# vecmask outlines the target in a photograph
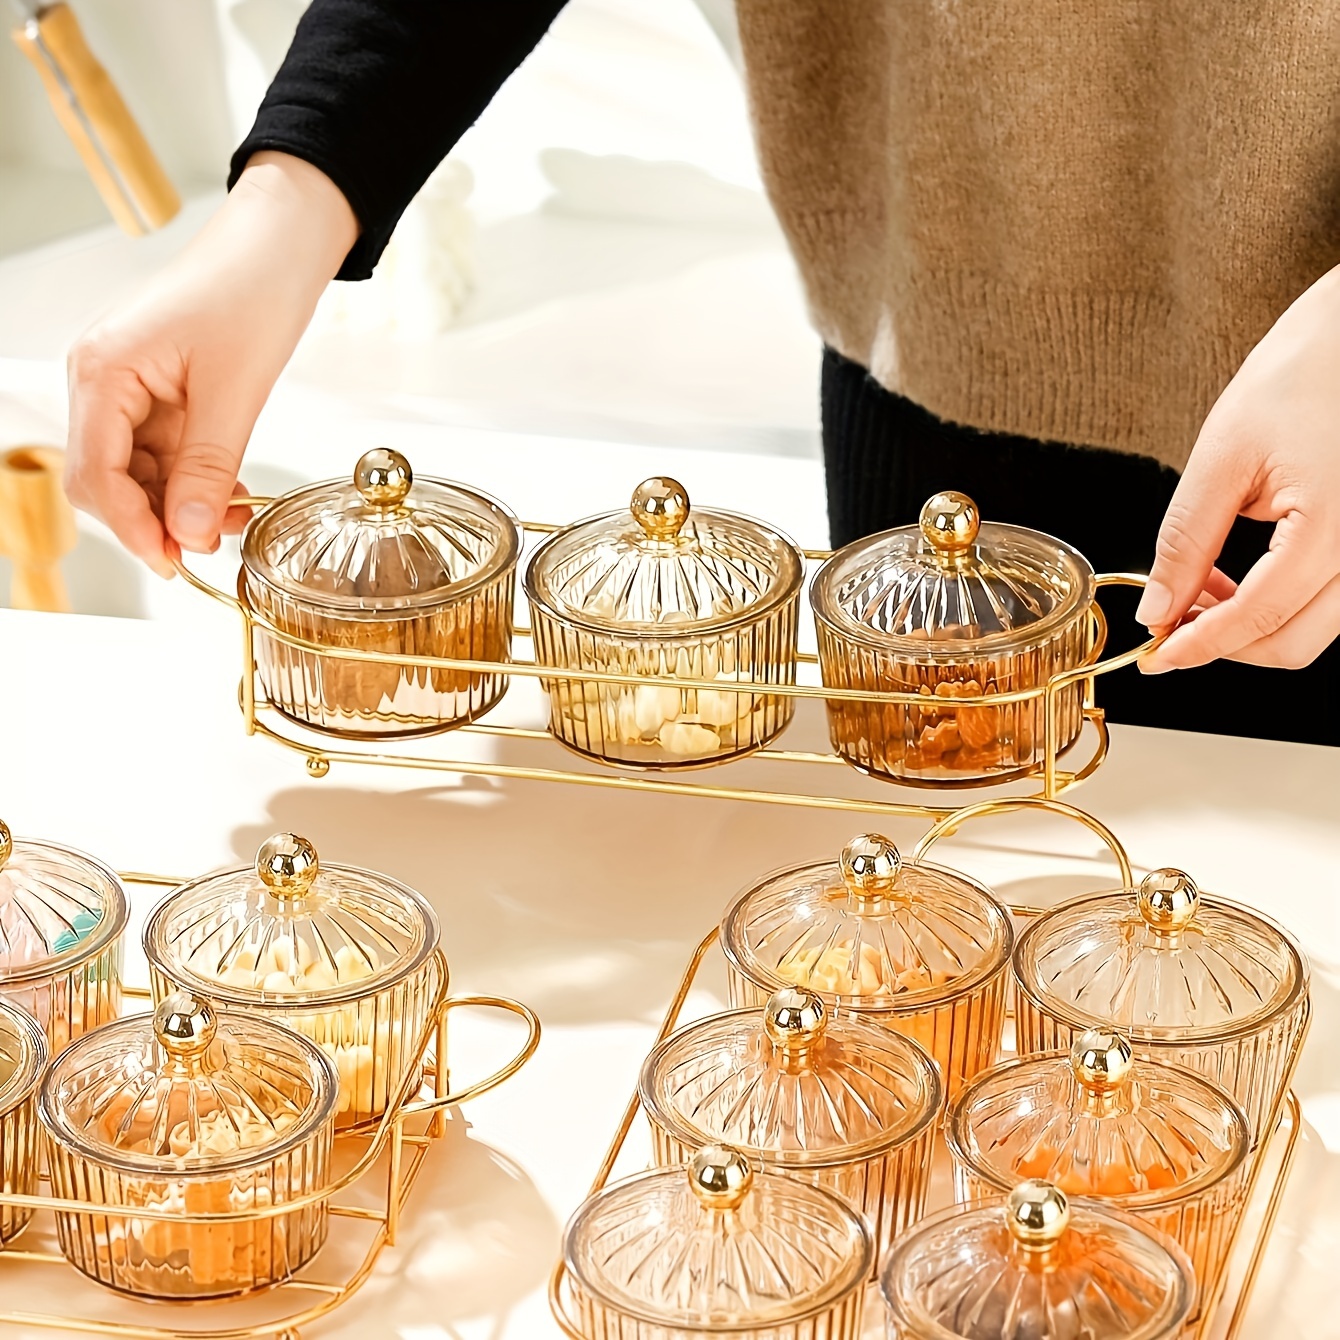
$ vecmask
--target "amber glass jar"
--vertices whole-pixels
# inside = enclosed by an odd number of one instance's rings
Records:
[[[995,1063],[1005,1016],[1005,992],[1013,934],[1009,915],[987,889],[961,874],[929,863],[903,862],[893,842],[879,835],[864,835],[847,844],[838,859],[783,869],[744,891],[728,909],[722,924],[722,944],[729,966],[731,1003],[761,1008],[776,989],[790,984],[815,992],[835,1016],[855,1015],[914,1039],[934,1058],[951,1098],[968,1078]]]
[[[727,1144],[742,1150],[757,1167],[791,1175],[835,1192],[865,1215],[875,1232],[876,1258],[924,1209],[943,1091],[937,1067],[916,1042],[854,1016],[831,1020],[823,1001],[814,993],[787,987],[775,993],[761,1012],[752,1008],[715,1015],[686,1026],[653,1051],[642,1068],[640,1098],[651,1124],[655,1162],[662,1167],[682,1164],[706,1144]]]
[[[789,538],[761,522],[729,512],[690,506],[686,490],[673,479],[653,478],[637,487],[628,510],[590,518],[556,532],[535,551],[525,576],[537,662],[558,668],[711,683],[709,687],[587,682],[557,678],[546,681],[554,736],[578,752],[611,764],[652,768],[699,766],[752,752],[773,739],[793,717],[793,699],[776,694],[743,692],[730,686],[743,682],[790,684],[795,683],[797,612],[803,573],[803,558]]]
[[[217,1298],[250,1293],[282,1281],[309,1261],[325,1241],[328,1219],[325,1199],[272,1217],[201,1223],[135,1217],[135,1209],[158,1208],[185,1216],[265,1209],[319,1192],[329,1183],[337,1079],[333,1064],[315,1044],[284,1026],[248,1015],[218,1014],[204,999],[182,992],[162,1000],[153,1014],[125,1017],[83,1036],[56,1058],[43,1082],[39,1104],[54,1194],[118,1210],[104,1214],[56,1213],[60,1247],[73,1266],[94,1280],[126,1293],[160,1299]]]
[[[498,662],[510,659],[515,570],[521,543],[519,523],[499,501],[446,479],[414,478],[408,461],[396,451],[368,451],[358,462],[351,481],[330,481],[291,492],[259,510],[244,530],[239,593],[245,603],[281,632],[332,649]],[[502,673],[359,661],[292,646],[260,628],[255,634],[258,673],[272,706],[302,724],[341,735],[378,738],[432,733],[475,719],[499,701],[508,682]]]
[[[818,632],[822,678],[826,687],[917,694],[925,706],[831,699],[828,708],[833,749],[861,770],[907,782],[966,784],[1001,782],[1034,770],[1043,761],[1045,710],[1041,696],[1004,704],[971,704],[985,695],[1040,688],[1057,674],[1087,664],[1101,652],[1093,612],[1097,578],[1085,558],[1059,540],[1021,527],[981,521],[976,506],[962,493],[941,493],[927,501],[918,526],[899,527],[852,543],[833,555],[817,572],[809,592]],[[1056,697],[1056,748],[1059,753],[1075,741],[1082,726],[1083,685],[1076,681]]]

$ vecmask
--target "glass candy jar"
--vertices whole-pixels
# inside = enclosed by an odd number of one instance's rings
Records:
[[[121,1002],[122,937],[129,912],[123,884],[110,869],[86,854],[52,842],[12,837],[9,828],[0,821],[0,995],[32,1015],[44,1029],[53,1052],[81,1033],[117,1016]]]
[[[286,494],[258,511],[244,530],[239,594],[250,608],[281,632],[324,646],[382,653],[502,662],[510,658],[514,576],[521,542],[518,521],[501,503],[448,480],[414,477],[407,460],[397,452],[378,449],[359,458],[352,480],[320,483]],[[499,673],[359,661],[292,647],[260,628],[254,631],[258,672],[268,700],[281,712],[305,725],[347,736],[381,738],[434,732],[478,718],[500,699],[508,681]]]
[[[206,995],[231,1008],[258,1012],[286,1023],[316,1042],[337,1066],[337,1126],[343,1129],[379,1116],[417,1072],[422,1041],[446,982],[446,964],[437,950],[440,929],[432,908],[420,894],[390,878],[350,866],[321,864],[313,844],[296,834],[278,834],[262,844],[254,865],[210,874],[181,886],[156,905],[145,925],[144,940],[155,1000],[181,987]]]
[[[817,627],[822,680],[827,687],[924,695],[926,706],[829,699],[828,712],[833,749],[863,771],[908,782],[992,783],[1019,776],[1039,766],[1043,759],[1045,710],[1042,696],[1008,704],[964,705],[983,695],[1039,688],[1059,673],[1082,666],[1099,654],[1093,615],[1096,576],[1084,557],[1057,539],[1021,527],[980,521],[976,506],[962,493],[935,494],[923,507],[919,525],[899,527],[855,542],[835,553],[817,572],[809,592]],[[1073,743],[1082,728],[1083,684],[1077,681],[1056,695],[1056,752]]]
[[[48,1057],[46,1040],[41,1028],[29,1014],[0,998],[0,1189],[9,1194],[36,1195],[39,1190],[40,1161],[38,1156],[36,1111],[38,1083]],[[34,1210],[0,1204],[0,1248],[15,1238],[30,1223]]]
[[[900,1239],[882,1266],[881,1280],[890,1340],[1176,1340],[1189,1314],[1192,1296],[1191,1269],[1179,1247],[1128,1217],[1090,1205],[1071,1207],[1062,1191],[1045,1182],[1032,1180],[1020,1184],[1006,1197],[981,1206],[952,1208],[924,1219]]]
[[[672,684],[629,685],[554,678],[544,682],[551,699],[550,725],[555,737],[578,752],[609,763],[661,768],[716,762],[756,750],[774,738],[791,720],[794,700],[780,695],[743,693],[729,687],[740,682],[794,684],[796,671],[797,610],[803,575],[803,558],[789,538],[760,522],[733,513],[690,506],[685,489],[673,479],[654,478],[637,487],[628,510],[581,521],[550,536],[535,552],[525,575],[537,663],[566,669],[710,682],[721,687],[679,688]]]
[[[642,1069],[639,1093],[651,1125],[656,1165],[682,1165],[703,1145],[724,1144],[740,1149],[756,1167],[792,1175],[835,1192],[864,1214],[875,1232],[876,1258],[924,1209],[942,1093],[938,1070],[924,1051],[911,1040],[855,1017],[832,1019],[818,995],[785,987],[771,997],[762,1012],[752,1008],[715,1015],[686,1026],[653,1051]]]
[[[262,1210],[317,1193],[329,1184],[337,1080],[332,1063],[313,1043],[279,1024],[250,1016],[215,1012],[208,1002],[184,992],[168,996],[151,1015],[129,1016],[86,1034],[56,1058],[43,1082],[39,1105],[54,1195],[120,1211],[94,1214],[56,1212],[60,1248],[72,1265],[93,1280],[130,1294],[159,1299],[219,1298],[263,1289],[286,1278],[312,1258],[326,1239],[328,1217],[325,1199],[271,1216],[201,1223],[135,1216],[134,1210],[150,1208],[184,1216]]]
[[[1208,1289],[1220,1278],[1246,1194],[1250,1133],[1245,1113],[1227,1093],[1197,1072],[1134,1058],[1128,1041],[1117,1031],[1098,1029],[1081,1033],[1069,1051],[1010,1061],[977,1077],[953,1103],[946,1121],[946,1138],[954,1162],[956,1193],[963,1202],[992,1199],[1033,1177],[1053,1183],[1069,1195],[1095,1198],[1132,1213],[1178,1242],[1189,1257],[1197,1284]]]
[[[728,963],[731,1004],[762,1007],[777,988],[791,984],[815,992],[836,1016],[851,1014],[886,1026],[918,1042],[935,1059],[951,1098],[968,1078],[995,1063],[1005,1015],[1005,992],[1013,934],[1009,914],[981,884],[937,865],[903,862],[891,839],[866,834],[847,844],[838,860],[792,867],[770,875],[737,897],[723,919],[721,941]]]
[[[611,1185],[588,1200],[575,1214],[565,1233],[564,1259],[575,1328],[582,1336],[610,1340],[695,1340],[702,1336],[728,1334],[738,1340],[856,1340],[860,1330],[863,1289],[874,1261],[866,1223],[835,1195],[773,1173],[755,1173],[740,1152],[710,1145],[697,1153],[689,1165],[651,1171]]]
[[[1225,900],[1201,896],[1193,880],[1181,871],[1160,869],[1145,877],[1138,891],[1122,890],[1077,898],[1041,914],[1021,935],[1014,956],[1019,1054],[1070,1048],[1076,1034],[1092,1027],[1115,1026],[1128,1036],[1137,1055],[1202,1072],[1223,1086],[1246,1110],[1255,1141],[1274,1111],[1302,1042],[1309,1018],[1308,969],[1290,936],[1261,914]]]

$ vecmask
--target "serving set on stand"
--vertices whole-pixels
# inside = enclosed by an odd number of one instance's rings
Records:
[[[1096,574],[1079,553],[1047,535],[982,519],[963,494],[937,494],[919,522],[818,555],[750,516],[691,505],[675,480],[644,481],[627,509],[563,526],[520,522],[497,500],[448,480],[416,478],[399,453],[373,450],[351,477],[252,502],[235,596],[185,576],[240,615],[244,651],[240,701],[246,729],[301,753],[313,778],[341,765],[380,765],[932,820],[908,854],[863,822],[844,848],[757,878],[695,950],[588,1198],[569,1221],[549,1292],[557,1325],[574,1340],[682,1340],[714,1333],[771,1340],[846,1340],[884,1328],[897,1340],[1151,1340],[1236,1334],[1278,1206],[1300,1124],[1289,1085],[1309,1025],[1308,967],[1286,931],[1167,868],[1137,880],[1118,838],[1060,797],[1100,766],[1109,744],[1094,681],[1149,649],[1108,656],[1100,590],[1142,578]],[[450,1107],[510,1077],[534,1051],[540,1025],[528,1007],[499,997],[451,996],[437,919],[426,898],[389,876],[325,862],[301,836],[276,834],[248,865],[186,881],[140,876],[167,889],[144,923],[152,1013],[122,1013],[126,881],[89,856],[5,832],[0,854],[0,1279],[8,1258],[76,1271],[132,1299],[200,1303],[188,1316],[148,1308],[105,1334],[296,1337],[355,1291],[395,1236],[402,1205]],[[1080,822],[1111,848],[1120,881],[1046,910],[1006,906],[981,882],[927,859],[933,844],[975,816],[1037,809]],[[464,1006],[497,1006],[527,1021],[527,1044],[486,1081],[453,1091],[445,1064],[447,1014]],[[442,735],[560,743],[581,759],[537,768],[440,748]],[[730,1009],[687,1022],[680,1017],[704,959],[717,944],[726,962]],[[538,679],[549,704],[547,732],[488,719],[514,678]],[[703,779],[702,771],[748,756],[786,765],[795,787],[765,791]],[[777,741],[805,697],[824,701],[833,752],[789,750]],[[886,782],[887,798],[854,799],[811,784],[845,765]],[[368,1235],[357,1267],[321,1276],[322,1244],[339,1230]],[[39,1210],[54,1213],[60,1254],[25,1252],[18,1235]],[[651,1133],[652,1167],[615,1179],[640,1113]],[[24,1312],[31,1325],[96,1330],[92,1319]],[[377,1209],[343,1198],[357,1181],[384,1181]],[[271,1311],[241,1322],[227,1310],[263,1295]],[[818,655],[798,650],[806,594]],[[513,621],[519,586],[530,619]],[[972,787],[1006,788],[973,804]]]

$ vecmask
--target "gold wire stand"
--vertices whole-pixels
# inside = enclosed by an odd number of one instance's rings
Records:
[[[418,1043],[418,1061],[381,1117],[336,1134],[337,1149],[360,1149],[351,1166],[328,1187],[266,1207],[223,1212],[187,1213],[153,1207],[118,1207],[42,1194],[31,1196],[0,1192],[0,1204],[98,1218],[129,1218],[205,1226],[280,1217],[328,1199],[331,1219],[330,1237],[315,1261],[284,1282],[234,1300],[137,1300],[90,1283],[90,1289],[146,1314],[143,1321],[113,1321],[100,1316],[0,1310],[0,1325],[83,1333],[131,1340],[302,1340],[304,1328],[341,1306],[368,1280],[383,1250],[396,1244],[400,1216],[433,1144],[445,1134],[448,1110],[500,1085],[520,1070],[535,1053],[540,1037],[540,1020],[528,1006],[504,997],[478,994],[449,995],[446,962],[438,951],[438,984],[432,1010]],[[527,1040],[519,1052],[490,1076],[452,1093],[446,1064],[448,1016],[459,1008],[493,1008],[518,1016],[527,1025]],[[322,1255],[333,1254],[337,1236],[371,1232],[361,1259],[337,1279],[324,1278],[319,1271]],[[17,1265],[74,1272],[62,1254],[12,1246],[0,1251],[0,1277]],[[334,1200],[371,1175],[385,1154],[385,1187],[374,1206]],[[185,880],[139,872],[123,872],[125,882],[173,888]],[[228,1310],[258,1305],[274,1313],[261,1320],[227,1322]],[[169,1310],[182,1319],[202,1316],[202,1309],[210,1313],[210,1325],[176,1325],[163,1322]],[[149,999],[148,989],[125,987],[122,996],[132,1001]],[[22,1286],[9,1279],[3,1286],[8,1303]]]
[[[1216,1278],[1208,1283],[1199,1319],[1181,1333],[1184,1340],[1237,1340],[1266,1253],[1294,1161],[1301,1132],[1301,1107],[1291,1085],[1310,1023],[1310,1002],[1304,1024],[1294,1042],[1263,1136],[1250,1156],[1246,1191]],[[1039,809],[1082,824],[1106,843],[1118,863],[1124,888],[1132,888],[1132,871],[1128,855],[1117,837],[1097,819],[1073,806],[1045,797],[1009,797],[981,801],[942,818],[917,842],[912,859],[920,861],[937,841],[951,835],[969,819],[1023,809]],[[706,955],[719,942],[720,928],[715,926],[694,949],[650,1050],[661,1044],[680,1027],[684,1006],[697,981]],[[607,1186],[642,1107],[635,1088],[587,1195],[595,1195]],[[551,1314],[568,1340],[595,1340],[574,1324],[567,1302],[567,1268],[561,1256],[551,1272],[548,1291]],[[1229,1298],[1229,1283],[1246,1223],[1258,1211],[1260,1218],[1224,1328],[1218,1328]],[[862,1334],[870,1334],[870,1309],[881,1306],[871,1289],[867,1291]],[[1018,919],[1038,916],[1044,909],[1012,903],[1009,910]],[[1268,1183],[1263,1182],[1264,1171],[1274,1161],[1277,1165]]]
[[[330,728],[301,728],[269,702],[258,676],[256,645],[257,633],[287,647],[328,659],[427,671],[460,672],[549,681],[712,691],[797,699],[868,702],[927,709],[927,696],[909,692],[829,688],[815,683],[794,684],[709,680],[570,669],[538,664],[520,648],[531,636],[528,626],[513,626],[513,659],[497,661],[389,653],[317,643],[281,629],[251,607],[240,579],[237,597],[218,589],[178,562],[177,569],[191,586],[234,611],[241,619],[243,664],[238,696],[247,735],[259,734],[303,756],[309,776],[325,777],[333,764],[359,764],[514,780],[560,782],[598,788],[930,819],[942,818],[970,804],[933,803],[924,798],[929,791],[953,792],[966,784],[949,779],[904,784],[880,778],[889,789],[924,797],[916,799],[841,796],[798,782],[794,789],[772,790],[686,781],[627,765],[595,764],[604,771],[578,771],[565,766],[541,767],[442,756],[423,749],[421,741],[453,736],[547,743],[566,758],[569,752],[547,731],[486,722],[471,722],[429,734],[412,744],[413,752],[385,751],[366,736]],[[949,717],[965,706],[977,711],[1041,700],[1043,707],[1043,757],[1020,776],[1004,777],[998,785],[1031,783],[1041,798],[1054,799],[1095,773],[1109,751],[1109,735],[1103,712],[1095,703],[1094,679],[1133,663],[1159,643],[1154,637],[1123,653],[1101,660],[1109,625],[1099,603],[1091,606],[1088,648],[1084,663],[1032,688],[985,693],[970,699],[933,698],[935,713]],[[759,761],[814,769],[834,765],[857,771],[837,753],[764,747],[742,757],[704,762],[703,769]],[[1059,707],[1063,693],[1081,683],[1084,730],[1069,752],[1089,737],[1090,754],[1067,769],[1060,766],[1067,752],[1060,744]],[[1148,579],[1140,574],[1112,573],[1098,576],[1097,587],[1142,587]],[[546,535],[558,528],[550,523],[525,522],[525,532]],[[814,564],[830,557],[830,550],[805,550],[805,558]],[[817,668],[817,655],[800,652],[799,665]],[[252,496],[238,503],[261,506],[273,500]],[[332,747],[332,741],[349,741],[353,748]],[[995,784],[971,783],[978,792]]]

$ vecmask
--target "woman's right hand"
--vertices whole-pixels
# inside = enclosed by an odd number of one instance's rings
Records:
[[[224,531],[237,531],[246,519],[246,509],[229,508],[229,499],[244,492],[237,481],[243,454],[259,412],[308,323],[318,299],[358,236],[357,219],[337,186],[316,167],[285,154],[267,152],[254,155],[226,201],[190,246],[136,300],[98,321],[75,345],[69,356],[70,417],[65,486],[72,503],[102,519],[129,549],[162,576],[171,577],[178,549],[212,552]]]

